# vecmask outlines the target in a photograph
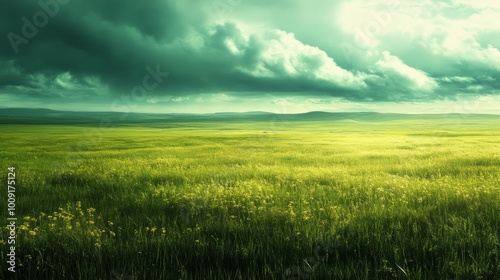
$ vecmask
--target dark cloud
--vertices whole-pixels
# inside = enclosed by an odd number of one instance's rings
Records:
[[[426,43],[421,43],[421,37],[415,36],[403,40],[394,33],[381,34],[377,39],[382,42],[375,48],[358,47],[338,19],[342,1],[333,2],[317,0],[306,3],[301,1],[222,1],[225,5],[222,9],[210,1],[153,0],[141,1],[128,0],[112,1],[42,0],[38,1],[9,1],[0,11],[0,33],[4,36],[0,43],[0,95],[23,95],[35,98],[72,98],[93,96],[107,100],[129,93],[149,74],[145,67],[157,68],[170,74],[159,86],[150,91],[153,96],[177,96],[225,92],[233,96],[286,95],[339,97],[355,101],[401,101],[443,99],[461,93],[482,94],[497,94],[499,83],[495,78],[487,79],[498,74],[498,69],[492,69],[479,50],[475,57],[459,59]],[[445,42],[447,36],[443,35],[439,40]],[[457,57],[463,53],[453,49]],[[469,77],[461,80],[452,77]],[[486,42],[484,37],[480,37],[481,42]]]

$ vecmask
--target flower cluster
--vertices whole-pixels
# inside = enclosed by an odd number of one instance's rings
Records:
[[[91,207],[83,209],[80,201],[75,203],[67,203],[64,207],[60,207],[55,211],[49,214],[43,212],[39,213],[38,217],[25,216],[19,230],[19,236],[25,239],[25,242],[29,242],[33,243],[47,241],[53,244],[67,243],[86,244],[91,244],[95,249],[100,249],[104,242],[109,242],[112,238],[116,237],[116,233],[111,229],[113,222],[109,220],[106,228],[101,217],[96,215],[96,209]]]

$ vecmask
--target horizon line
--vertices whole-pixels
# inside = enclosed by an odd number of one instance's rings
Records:
[[[120,111],[96,111],[74,110],[63,110],[46,108],[38,107],[34,108],[24,107],[4,107],[0,106],[0,110],[42,110],[58,112],[79,113],[91,113],[130,114],[140,114],[163,115],[202,115],[225,114],[254,114],[287,115],[301,115],[313,113],[340,114],[344,114],[349,113],[353,114],[368,113],[384,114],[403,115],[487,115],[500,116],[500,113],[477,113],[473,112],[467,113],[454,112],[448,113],[419,113],[411,112],[413,113],[390,112],[368,111],[327,111],[315,110],[297,113],[279,113],[267,111],[222,111],[198,113],[190,112],[150,112],[136,111],[132,112]]]

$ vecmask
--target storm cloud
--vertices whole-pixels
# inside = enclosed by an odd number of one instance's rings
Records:
[[[204,0],[185,1],[175,0],[119,1],[41,0],[37,1],[8,1],[0,11],[0,34],[4,36],[0,43],[0,99],[22,106],[23,102],[34,102],[41,106],[53,103],[87,106],[94,104],[108,104],[121,96],[133,93],[150,75],[154,86],[147,87],[147,98],[136,100],[141,106],[196,102],[219,99],[235,104],[248,101],[257,102],[263,98],[299,100],[333,100],[349,102],[435,102],[476,98],[498,101],[500,64],[500,27],[495,23],[500,13],[500,5],[492,3],[484,4],[464,0],[444,2],[426,1],[402,1],[390,3],[386,1],[293,1]]]

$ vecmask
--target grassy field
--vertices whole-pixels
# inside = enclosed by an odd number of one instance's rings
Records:
[[[258,119],[169,121],[119,123],[116,127],[100,128],[94,124],[2,124],[0,157],[2,182],[7,182],[8,166],[16,167],[17,271],[15,275],[5,269],[8,231],[3,227],[1,246],[2,279],[500,279],[500,118],[491,116],[414,116],[360,115],[331,119],[313,114],[300,116],[269,116]],[[1,201],[3,218],[7,212],[7,189],[5,185]]]

